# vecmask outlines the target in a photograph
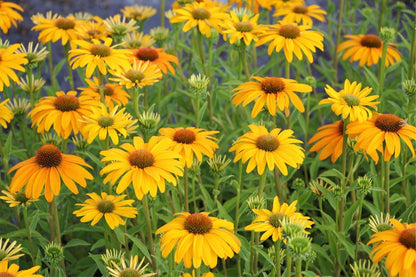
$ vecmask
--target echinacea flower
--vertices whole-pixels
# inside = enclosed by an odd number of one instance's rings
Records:
[[[338,45],[337,52],[345,51],[343,54],[342,59],[345,60],[349,58],[349,61],[352,62],[359,61],[359,66],[363,66],[365,65],[370,66],[378,63],[382,56],[383,45],[384,43],[377,35],[373,34],[361,34],[357,35],[346,35],[345,37],[350,39]],[[394,48],[395,44],[390,42],[387,47],[387,50],[385,63],[386,67],[387,67],[401,60],[401,56],[399,52]]]
[[[105,40],[109,35],[110,34],[103,22],[100,18],[93,18],[96,20],[89,20],[81,22],[80,23],[76,29],[79,36],[79,39],[83,39],[84,40],[89,41],[93,39],[100,40]]]
[[[113,81],[125,86],[128,90],[133,87],[137,87],[141,88],[147,86],[153,85],[155,83],[159,82],[162,77],[162,74],[158,66],[149,62],[138,61],[134,60],[131,69],[123,69],[120,71],[109,71],[115,77],[110,77],[109,80]]]
[[[130,50],[132,55],[135,60],[145,62],[149,61],[149,63],[157,65],[160,70],[166,75],[168,69],[172,74],[175,74],[175,71],[171,63],[178,65],[178,58],[165,52],[162,48],[146,47],[141,47],[139,48]]]
[[[157,137],[150,138],[149,142],[145,143],[141,137],[137,136],[133,138],[133,144],[125,143],[120,146],[121,149],[114,148],[99,152],[104,156],[101,161],[109,163],[100,171],[101,175],[107,174],[104,180],[105,184],[109,182],[115,185],[118,179],[116,193],[121,193],[126,190],[129,185],[132,184],[136,195],[139,200],[149,193],[154,197],[156,196],[158,189],[162,194],[165,190],[165,181],[177,185],[177,176],[183,176],[182,166],[178,159],[180,158],[179,154],[171,150],[170,151],[171,143],[168,139],[161,139]]]
[[[195,2],[191,4],[187,4],[183,7],[173,10],[174,15],[170,19],[170,23],[177,23],[186,22],[183,27],[182,31],[186,32],[190,30],[195,27],[197,27],[201,34],[209,38],[211,35],[211,28],[213,28],[219,32],[220,32],[221,28],[220,26],[222,22],[228,18],[228,15],[222,11],[222,7],[210,4],[206,2],[199,2],[195,1]]]
[[[363,122],[352,122],[347,125],[346,133],[352,137],[357,137],[357,141],[354,148],[354,151],[363,150],[371,156],[376,163],[378,162],[378,151],[382,153],[384,157],[384,161],[389,161],[394,153],[395,158],[399,157],[401,150],[401,140],[403,140],[410,150],[413,158],[415,156],[415,152],[411,140],[416,140],[416,127],[408,124],[407,121],[400,118],[392,114],[381,114],[375,113],[371,119]]]
[[[133,33],[128,33],[123,39],[123,47],[126,49],[137,49],[141,47],[150,47],[156,42],[154,38],[151,36],[147,34],[145,34],[141,32],[131,32]]]
[[[219,147],[215,141],[217,140],[212,135],[218,133],[218,131],[208,131],[200,128],[190,127],[185,128],[179,127],[177,128],[162,128],[158,131],[163,136],[168,138],[172,143],[171,149],[176,152],[180,154],[185,167],[191,167],[193,162],[194,156],[199,160],[197,161],[202,161],[202,153],[210,158],[213,158],[214,152]]]
[[[26,54],[22,53],[14,53],[20,46],[20,44],[14,44],[7,47],[0,47],[0,92],[4,91],[4,86],[10,87],[10,82],[9,77],[13,81],[19,84],[19,79],[17,75],[14,70],[17,70],[25,73],[25,69],[22,65],[26,64],[28,61],[26,58]]]
[[[323,43],[323,34],[319,32],[308,30],[312,27],[308,25],[297,25],[293,23],[281,23],[270,25],[268,30],[264,30],[260,35],[259,41],[257,41],[256,46],[258,46],[269,43],[268,50],[268,54],[271,55],[274,49],[278,54],[283,49],[286,59],[290,64],[293,60],[293,54],[300,60],[302,60],[304,54],[311,64],[313,61],[312,53],[315,53],[317,48],[323,51],[324,48]]]
[[[116,48],[119,45],[112,45],[113,40],[111,38],[107,38],[102,42],[99,40],[94,39],[90,42],[83,40],[76,40],[72,43],[80,47],[69,51],[70,64],[74,70],[79,67],[86,68],[86,77],[91,77],[97,67],[101,74],[106,75],[107,73],[107,68],[114,70],[130,69],[130,61],[129,63],[130,53],[128,50]]]
[[[318,20],[322,22],[326,22],[324,15],[328,14],[317,5],[312,5],[308,6],[302,5],[296,5],[283,8],[277,9],[273,16],[276,17],[283,16],[282,21],[289,23],[294,23],[307,25],[312,26],[313,24],[313,18]]]
[[[81,158],[74,155],[64,154],[54,144],[45,144],[40,147],[35,156],[27,160],[21,162],[12,167],[8,173],[17,170],[10,184],[10,192],[13,193],[20,190],[25,186],[26,198],[38,199],[44,188],[45,197],[48,202],[52,201],[54,196],[59,195],[62,181],[73,194],[78,194],[78,189],[75,183],[77,183],[83,187],[87,186],[86,179],[92,181],[93,177],[83,166],[93,168]]]
[[[11,99],[6,99],[0,103],[0,124],[3,128],[7,128],[7,123],[10,123],[14,115],[12,111],[13,110],[10,110],[6,104]]]
[[[102,87],[104,95],[104,101],[106,105],[112,110],[116,104],[121,107],[126,105],[129,101],[130,95],[125,91],[121,85],[114,83],[109,82],[105,82]],[[100,102],[100,85],[97,77],[93,77],[93,79],[84,79],[88,85],[88,87],[77,88],[81,91],[81,96],[86,96],[94,99]]]
[[[9,267],[8,262],[9,261],[0,261],[0,276],[13,277],[43,277],[43,275],[37,274],[33,274],[40,269],[40,266],[35,266],[29,269],[25,270],[19,270],[19,266],[16,264],[11,264]]]
[[[129,20],[124,16],[119,15],[121,14],[117,14],[115,15],[105,19],[104,22],[105,27],[106,26],[107,30],[111,35],[114,39],[118,40],[118,41],[122,39],[129,33],[134,32],[137,28],[138,30],[139,26],[136,26],[136,21],[134,20]]]
[[[50,41],[55,42],[61,40],[62,45],[66,45],[69,41],[75,40],[79,38],[76,28],[79,23],[73,16],[64,17],[57,14],[55,14],[50,18],[40,17],[32,18],[32,20],[36,25],[31,29],[39,32],[38,39],[41,43],[45,44]]]
[[[347,78],[344,83],[344,88],[337,93],[331,86],[327,85],[325,90],[329,97],[320,101],[318,105],[325,104],[332,104],[331,107],[332,111],[337,115],[342,115],[343,120],[348,119],[352,122],[355,121],[363,122],[364,121],[371,118],[373,113],[368,107],[370,107],[377,111],[377,106],[376,106],[379,102],[374,100],[378,98],[378,95],[369,95],[373,88],[366,87],[362,89],[362,84],[355,82],[350,83],[350,82]]]
[[[191,214],[187,212],[174,214],[178,217],[156,230],[156,234],[162,234],[160,241],[161,245],[162,255],[165,259],[169,255],[176,246],[174,261],[179,264],[183,260],[185,268],[199,268],[202,262],[211,268],[216,267],[218,257],[222,259],[232,258],[235,253],[239,253],[241,245],[240,241],[234,234],[234,224],[228,221],[208,216],[209,213],[205,212]]]
[[[23,12],[23,8],[19,5],[11,2],[1,1],[0,2],[0,27],[3,33],[7,34],[11,26],[17,27],[17,21],[23,21],[23,18],[19,12]]]
[[[9,207],[15,207],[17,206],[24,207],[37,200],[31,198],[27,198],[25,192],[23,191],[17,191],[13,193],[11,192],[9,187],[7,187],[6,190],[2,190],[3,195],[0,196],[0,199],[4,200],[5,202],[9,204]]]
[[[124,225],[125,221],[122,217],[132,218],[136,217],[137,213],[137,209],[131,205],[135,200],[123,200],[127,195],[109,195],[105,192],[101,192],[101,196],[96,193],[86,193],[90,198],[85,200],[83,204],[76,204],[77,206],[81,206],[82,208],[73,212],[77,217],[81,217],[80,222],[87,222],[91,221],[92,226],[98,223],[103,217],[110,228],[113,229],[120,225]]]
[[[98,106],[100,102],[89,97],[85,96],[81,96],[77,97],[77,91],[69,91],[66,93],[62,91],[58,91],[55,96],[48,96],[41,98],[39,103],[35,107],[28,115],[31,117],[33,128],[37,124],[37,132],[42,134],[53,126],[53,128],[58,135],[64,138],[68,138],[71,133],[78,134],[84,125],[81,121],[84,115],[87,115],[91,113],[91,107]]]
[[[148,263],[143,266],[142,266],[144,262],[145,258],[142,259],[139,264],[139,260],[138,255],[135,255],[130,257],[129,263],[126,263],[124,259],[121,259],[121,266],[118,265],[114,263],[113,266],[107,266],[107,269],[112,277],[123,277],[127,276],[136,277],[148,277],[156,275],[158,273],[143,273],[145,272],[148,265]]]
[[[9,240],[8,238],[3,240],[4,239],[0,237],[0,262],[7,261],[17,260],[20,257],[24,255],[23,253],[19,254],[19,252],[23,250],[22,246],[15,241],[11,242],[8,246]]]
[[[272,171],[276,166],[284,176],[288,174],[287,165],[295,168],[302,164],[305,156],[303,148],[296,144],[303,142],[293,137],[293,130],[283,130],[279,128],[276,128],[269,132],[264,126],[249,125],[250,131],[237,139],[229,151],[236,151],[235,162],[241,159],[244,164],[249,160],[246,171],[248,173],[257,167],[258,174],[262,175],[267,165],[268,169]]]
[[[257,21],[260,15],[258,14],[252,16],[247,12],[241,16],[239,16],[238,11],[230,11],[230,19],[225,21],[222,26],[224,31],[222,31],[224,40],[228,40],[230,44],[234,44],[237,41],[243,41],[245,45],[250,45],[252,41],[258,41],[258,35],[264,28],[257,24]]]
[[[125,9],[121,9],[121,11],[126,18],[129,18],[134,20],[139,23],[144,21],[156,14],[157,10],[151,6],[144,6],[134,5],[132,6],[127,6],[123,8]]]
[[[276,195],[273,201],[273,205],[272,210],[262,209],[261,210],[257,209],[252,210],[257,216],[250,225],[246,226],[244,230],[249,230],[257,232],[264,232],[260,239],[265,240],[271,236],[274,242],[282,238],[282,220],[292,220],[295,222],[302,222],[305,229],[306,228],[310,228],[313,224],[309,217],[305,216],[300,213],[296,212],[296,206],[297,200],[293,201],[289,206],[287,203],[280,204],[279,199]]]
[[[264,106],[266,106],[270,114],[274,116],[278,109],[282,111],[289,108],[289,104],[291,101],[300,112],[304,112],[305,108],[301,100],[294,92],[308,93],[312,91],[312,87],[308,85],[299,83],[295,80],[275,77],[262,77],[254,76],[251,78],[257,81],[249,81],[242,84],[233,90],[234,94],[232,96],[233,98],[232,103],[237,106],[241,104],[243,107],[254,101],[255,103],[251,113],[251,117],[254,118],[258,115]]]
[[[393,224],[394,228],[373,234],[370,241],[366,244],[374,244],[374,247],[370,254],[370,258],[376,263],[380,262],[386,256],[385,267],[388,269],[390,276],[408,277],[412,277],[416,276],[416,223],[402,223],[395,219],[390,219],[390,222]]]
[[[308,144],[317,143],[310,148],[310,152],[318,152],[322,150],[319,156],[319,160],[323,160],[331,156],[331,162],[334,163],[339,158],[342,153],[343,149],[343,140],[344,126],[344,122],[342,119],[333,123],[322,126],[318,128],[318,132],[309,139]]]

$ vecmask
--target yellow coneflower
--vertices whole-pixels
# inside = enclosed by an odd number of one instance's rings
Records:
[[[107,31],[111,34],[112,37],[118,41],[119,41],[124,38],[127,34],[135,31],[138,27],[135,20],[127,20],[127,18],[123,16],[123,18],[119,13],[115,15],[105,19],[103,24],[107,27]]]
[[[37,274],[33,274],[40,269],[40,266],[35,266],[29,269],[25,270],[19,270],[19,266],[15,264],[8,265],[8,261],[1,261],[0,264],[0,276],[15,277],[43,277],[43,275]]]
[[[13,110],[10,110],[6,104],[11,99],[6,99],[0,103],[0,124],[3,128],[7,128],[7,123],[10,123],[14,115],[12,111]]]
[[[126,263],[124,259],[121,259],[121,265],[113,264],[113,266],[107,266],[107,269],[112,277],[122,277],[126,276],[139,277],[148,277],[156,275],[158,273],[143,273],[145,272],[148,265],[148,263],[143,266],[142,266],[144,262],[145,258],[142,259],[139,264],[139,260],[138,255],[135,255],[130,257],[129,263]]]
[[[311,144],[316,142],[316,144],[311,147],[310,152],[317,152],[322,151],[319,156],[319,160],[323,160],[331,156],[331,162],[334,163],[339,158],[343,150],[343,146],[344,120],[339,120],[333,123],[328,124],[318,128],[318,132],[312,136],[308,143]]]
[[[20,46],[20,44],[14,44],[7,47],[0,47],[0,92],[4,91],[4,86],[10,87],[10,82],[9,78],[17,84],[19,84],[19,79],[17,75],[14,70],[17,70],[23,72],[26,70],[22,65],[26,64],[28,61],[26,58],[26,54],[22,53],[14,53]]]
[[[131,50],[132,55],[135,60],[144,62],[148,61],[152,64],[157,65],[160,70],[165,74],[166,74],[168,70],[173,74],[175,74],[175,71],[171,63],[178,65],[178,58],[165,52],[162,48],[146,47],[139,47],[141,48]]]
[[[228,40],[232,45],[237,41],[243,40],[245,45],[250,45],[253,40],[255,42],[259,40],[258,36],[263,29],[264,28],[256,23],[260,14],[252,15],[246,10],[242,10],[246,12],[241,12],[238,10],[234,10],[230,12],[230,19],[225,21],[222,25],[223,31],[222,30],[224,40]]]
[[[137,22],[143,22],[151,17],[156,14],[157,10],[151,6],[144,6],[135,5],[131,6],[127,6],[123,8],[125,9],[121,9],[121,11],[126,18],[129,18],[134,20]]]
[[[289,6],[285,8],[281,8],[276,10],[276,11],[272,16],[277,17],[283,16],[282,21],[289,23],[303,24],[313,26],[313,18],[318,20],[322,22],[326,22],[324,15],[328,14],[317,5],[312,5],[308,6],[302,5],[296,5],[292,6]]]
[[[8,246],[9,240],[8,238],[3,241],[3,238],[0,237],[0,262],[7,261],[17,260],[20,257],[24,255],[23,253],[19,254],[19,252],[23,250],[22,246],[15,241],[11,242]]]
[[[23,21],[23,18],[19,12],[23,12],[23,8],[19,5],[11,2],[1,1],[0,2],[0,27],[3,33],[7,34],[11,26],[17,27],[17,21]]]
[[[45,44],[50,41],[55,42],[61,40],[62,45],[66,45],[70,41],[80,38],[76,30],[77,25],[79,22],[72,16],[63,17],[55,13],[51,18],[39,17],[32,18],[32,20],[36,25],[31,29],[36,31],[40,31],[38,39],[41,43]]]
[[[0,196],[0,199],[4,200],[5,202],[9,204],[9,207],[14,207],[19,206],[23,207],[28,205],[37,200],[31,198],[27,198],[26,195],[24,191],[17,191],[13,193],[11,192],[9,187],[7,187],[7,190],[2,190],[3,195]]]
[[[119,83],[120,85],[124,85],[128,89],[133,87],[137,87],[141,88],[145,86],[149,86],[155,84],[153,83],[159,82],[162,77],[162,74],[158,66],[153,64],[148,61],[147,62],[139,61],[134,60],[131,69],[123,69],[120,71],[109,71],[115,77],[110,77],[109,80]]]

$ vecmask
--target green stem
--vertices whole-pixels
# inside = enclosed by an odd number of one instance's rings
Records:
[[[266,169],[261,176],[260,181],[258,188],[258,194],[256,194],[260,197],[262,197],[262,196],[264,189],[267,176],[268,171]]]
[[[243,66],[247,81],[248,81],[250,77],[248,64],[247,60],[246,49],[246,44],[245,46],[244,41],[241,40],[240,43],[243,43],[240,46],[241,61]]]
[[[301,270],[302,260],[300,259],[296,259],[295,262],[295,276],[297,277],[301,277],[302,275],[301,276],[302,268]]]
[[[193,203],[193,207],[194,213],[197,213],[198,211],[198,209],[196,201],[196,196],[195,192],[196,194],[195,178],[194,176],[191,177],[192,191]]]
[[[344,7],[344,0],[340,0],[339,12],[337,26],[336,38],[334,50],[333,59],[333,66],[335,75],[334,76],[334,85],[337,84],[338,63],[338,59],[337,50],[340,40],[342,24],[342,20]]]
[[[225,277],[229,276],[227,274],[227,270],[226,263],[225,259],[221,259],[222,261],[223,268],[224,274]]]
[[[236,190],[237,190],[236,203],[235,222],[235,230],[237,233],[239,226],[239,217],[240,219],[239,211],[240,205],[239,207],[240,200],[240,196],[241,188],[243,173],[243,164],[241,160],[239,162],[238,176],[238,180]]]
[[[414,26],[412,36],[411,48],[410,53],[409,64],[408,79],[415,79],[415,75],[414,77],[415,72],[416,54],[416,17],[415,19]]]
[[[357,262],[358,258],[358,248],[360,241],[360,222],[362,214],[362,209],[364,197],[365,196],[363,192],[362,191],[359,200],[359,208],[357,221],[356,226],[356,236],[355,253],[355,259]]]
[[[378,28],[379,32],[382,26],[383,28],[384,24],[384,19],[385,15],[384,17],[387,7],[387,1],[385,0],[381,0],[381,4],[379,16],[379,24]]]
[[[36,263],[35,259],[33,243],[30,229],[29,228],[29,223],[28,219],[27,206],[24,206],[22,210],[23,210],[23,216],[27,233],[30,249],[30,251],[32,263],[34,266]]]
[[[64,50],[66,63],[68,72],[68,79],[70,86],[71,90],[74,91],[75,89],[73,76],[73,72],[69,62],[69,43],[66,43],[64,46]]]
[[[199,124],[200,120],[199,118],[200,106],[200,97],[199,93],[196,93],[196,98],[195,102],[196,100],[195,107],[195,127],[198,128],[199,128]]]
[[[275,259],[276,273],[276,277],[281,277],[281,263],[280,259],[281,241],[279,238],[275,243]]]
[[[103,83],[103,75],[100,70],[97,69],[98,88],[99,89],[100,97],[100,101],[105,105],[106,105],[105,98]]]
[[[249,262],[250,267],[250,271],[253,275],[253,276],[255,275],[254,268],[254,258],[255,254],[254,245],[254,237],[255,239],[254,233],[255,235],[254,231],[251,231],[250,246],[250,264]]]
[[[290,79],[290,64],[286,59],[285,62],[285,78]]]
[[[164,27],[165,25],[165,0],[160,0],[160,11],[161,17],[160,21],[161,23],[161,27]]]
[[[154,246],[153,243],[153,234],[151,224],[150,214],[148,202],[147,195],[144,195],[142,201],[143,206],[143,210],[145,217],[146,225],[147,229],[147,233],[149,244],[150,251],[152,262],[152,266],[153,272],[157,273],[157,266]]]
[[[143,89],[143,104],[144,110],[147,110],[148,108],[148,88],[146,85]]]
[[[133,89],[133,98],[132,96],[133,104],[134,114],[136,118],[137,119],[138,119],[140,114],[139,111],[139,87],[135,86]]]
[[[214,199],[214,211],[217,208],[218,196],[220,192],[219,191],[219,182],[220,178],[218,174],[215,174],[214,179],[214,189],[213,193]]]
[[[390,176],[390,165],[389,161],[384,161],[384,158],[383,161],[383,166],[385,167],[384,174],[385,174],[384,179],[384,187],[385,193],[384,204],[384,213],[386,214],[390,214],[390,188],[389,184]]]
[[[130,257],[130,253],[128,241],[127,232],[127,221],[125,225],[124,223],[124,244],[127,258],[129,259]]]
[[[189,206],[188,191],[189,187],[188,189],[188,167],[185,166],[184,170],[184,174],[183,178],[184,182],[184,193],[185,211],[188,212],[189,212]]]
[[[47,42],[48,54],[48,61],[50,77],[51,82],[51,86],[54,87],[55,83],[55,76],[53,74],[53,63],[52,52],[51,41],[49,41]]]
[[[61,233],[60,228],[58,211],[57,206],[57,201],[55,196],[52,201],[52,206],[53,220],[55,224],[55,228],[56,238],[55,236],[56,242],[60,245],[62,245],[61,240]],[[65,267],[64,258],[62,258],[61,261],[61,266],[63,271],[65,272]]]
[[[382,111],[383,109],[383,102],[385,102],[381,99],[383,95],[384,86],[385,76],[385,70],[386,66],[385,64],[386,60],[386,56],[388,44],[387,42],[383,42],[382,56],[380,62],[379,84],[378,94],[380,98],[380,109],[378,110]]]
[[[288,252],[286,255],[286,277],[291,277],[292,269],[292,258],[290,254]]]

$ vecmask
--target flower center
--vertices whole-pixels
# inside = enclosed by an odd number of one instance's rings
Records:
[[[141,19],[143,15],[143,13],[138,11],[132,11],[130,14],[130,16],[134,19]]]
[[[93,44],[90,49],[91,54],[96,55],[94,56],[106,57],[111,55],[111,49],[109,46],[101,44]]]
[[[100,127],[104,128],[112,126],[114,122],[113,118],[112,118],[108,116],[101,116],[97,121]]]
[[[105,84],[107,85],[104,85],[103,89],[104,95],[109,96],[113,95],[114,93],[114,89],[111,85]]]
[[[280,92],[284,91],[285,87],[285,84],[281,78],[273,77],[266,77],[261,83],[261,89],[267,94],[276,94],[279,92]]]
[[[20,203],[23,204],[24,204],[29,200],[26,196],[24,192],[17,192],[14,197],[15,197],[15,200]]]
[[[49,168],[58,166],[61,164],[62,160],[62,154],[60,150],[55,145],[51,144],[46,144],[42,146],[41,146],[37,152],[35,159],[36,163],[40,166]]]
[[[381,130],[385,132],[393,132],[395,133],[399,131],[406,122],[401,119],[398,117],[392,114],[382,114],[377,117],[375,121],[375,126]]]
[[[0,277],[15,277],[16,275],[9,272],[0,272]]]
[[[98,203],[97,208],[101,213],[111,213],[115,208],[115,206],[113,202],[109,200],[102,200]]]
[[[94,38],[98,37],[103,33],[99,30],[93,29],[92,30],[88,30],[87,32],[88,36]]]
[[[75,27],[75,21],[71,19],[67,18],[60,18],[56,20],[55,25],[57,28],[65,30],[72,29]]]
[[[186,144],[191,144],[195,141],[196,137],[194,132],[190,130],[186,129],[181,129],[176,131],[173,137],[173,140],[179,143]]]
[[[192,15],[194,19],[201,20],[209,19],[211,15],[209,11],[203,8],[198,8],[191,11],[191,15]]]
[[[234,25],[234,26],[237,31],[242,32],[248,32],[252,31],[254,27],[253,26],[250,22],[239,22]]]
[[[155,161],[153,154],[148,150],[144,149],[140,149],[130,153],[128,159],[131,166],[135,166],[142,169],[152,166]]]
[[[282,226],[281,223],[281,221],[285,218],[287,218],[287,215],[283,213],[279,212],[278,212],[271,214],[269,217],[269,222],[273,227],[277,228]]]
[[[72,95],[60,95],[55,99],[53,105],[54,103],[55,108],[63,112],[69,111],[73,111],[77,110],[80,106],[80,104],[78,98]]]
[[[125,77],[131,81],[131,82],[136,83],[140,83],[142,79],[143,80],[145,76],[143,72],[136,70],[129,70],[125,75]]]
[[[142,47],[137,51],[135,56],[140,60],[149,61],[153,61],[157,59],[158,59],[159,56],[157,51],[154,49],[146,47]]]
[[[269,152],[271,152],[277,149],[278,148],[280,143],[279,142],[277,138],[271,135],[263,135],[259,137],[258,136],[256,143],[257,148]]]
[[[302,5],[298,5],[293,8],[293,12],[299,14],[306,14],[308,12],[308,8]]]
[[[399,238],[399,242],[403,245],[409,249],[413,249],[416,250],[416,227],[408,229],[406,229],[401,232]]]
[[[351,107],[354,106],[359,106],[360,102],[360,99],[356,96],[352,94],[346,94],[342,96],[342,97],[347,104],[347,105]]]
[[[340,135],[343,135],[344,131],[344,123],[343,119],[341,119],[338,126],[338,131]]]
[[[190,233],[197,234],[203,234],[208,233],[212,228],[212,224],[213,226],[211,219],[206,215],[198,213],[196,213],[189,215],[185,220],[184,224],[184,228],[190,232]]]
[[[376,35],[372,34],[368,34],[363,37],[362,37],[360,42],[362,46],[370,48],[381,48],[382,44],[382,42],[380,38]]]
[[[119,273],[119,277],[140,277],[142,276],[137,270],[130,268],[128,268],[123,270]]]
[[[279,35],[284,37],[288,39],[294,39],[300,36],[300,29],[296,26],[292,24],[287,24],[282,26],[281,26],[279,30]]]

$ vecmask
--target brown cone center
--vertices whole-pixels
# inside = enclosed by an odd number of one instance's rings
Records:
[[[101,213],[110,213],[115,210],[115,206],[113,202],[109,200],[102,200],[98,203],[97,208]]]
[[[75,21],[71,19],[67,18],[60,18],[56,20],[55,25],[57,28],[65,30],[72,29],[75,27]]]
[[[126,78],[130,80],[130,81],[134,83],[139,82],[139,83],[143,80],[145,76],[143,72],[136,70],[129,70],[125,75]]]
[[[234,25],[234,26],[237,31],[242,32],[248,32],[252,31],[254,27],[253,26],[250,22],[239,22]]]
[[[281,78],[275,77],[266,77],[261,83],[261,89],[267,94],[276,94],[279,92],[280,92],[284,91],[285,87],[285,83],[284,82]]]
[[[180,129],[176,131],[173,137],[173,140],[179,143],[186,144],[191,144],[195,141],[196,137],[194,132],[192,130],[184,129]]]
[[[104,85],[103,89],[104,95],[109,96],[113,95],[114,93],[114,89],[111,85],[107,84],[105,85]]]
[[[283,219],[287,217],[287,215],[283,213],[279,212],[275,212],[277,213],[272,213],[269,217],[269,222],[273,227],[277,228],[282,226],[281,223]]]
[[[269,152],[271,152],[275,150],[279,147],[279,142],[277,138],[271,135],[263,135],[259,137],[258,136],[256,143],[257,148]]]
[[[96,55],[94,56],[106,57],[111,55],[111,49],[109,46],[101,44],[93,44],[90,49],[91,54]]]
[[[293,12],[299,14],[306,14],[308,12],[308,8],[306,6],[300,5],[298,5],[293,8]]]
[[[157,51],[155,49],[146,47],[141,47],[135,54],[135,55],[139,60],[148,61],[153,61],[157,59],[158,59],[159,56]]]
[[[58,147],[52,144],[45,144],[39,148],[35,157],[35,160],[38,165],[42,167],[48,167],[46,168],[56,167],[60,165],[62,161],[62,154]]]
[[[144,149],[140,149],[130,153],[129,157],[128,159],[131,166],[135,166],[142,169],[148,167],[152,166],[155,161],[153,154],[148,150]]]
[[[380,38],[376,35],[372,34],[368,34],[363,37],[362,37],[360,42],[362,46],[370,48],[381,48],[382,44],[382,42]]]
[[[209,11],[203,8],[198,8],[191,11],[191,15],[192,15],[194,19],[201,20],[209,19],[211,15]]]
[[[53,105],[54,103],[55,108],[63,112],[69,111],[73,111],[77,110],[80,106],[80,104],[78,98],[72,95],[60,95],[55,99]]]
[[[287,24],[282,26],[281,26],[279,30],[279,35],[284,37],[288,39],[294,39],[300,36],[300,29],[296,26],[292,24]]]
[[[185,220],[184,224],[184,228],[190,232],[190,233],[197,234],[204,234],[209,232],[212,228],[212,220],[206,215],[199,213],[196,213],[189,215]]]
[[[403,126],[406,122],[404,121],[395,115],[391,114],[382,114],[377,117],[375,121],[375,126],[381,130],[385,132],[391,132],[395,133],[399,131]]]
[[[408,229],[406,229],[401,232],[399,238],[399,242],[403,245],[409,249],[411,249],[416,250],[416,227]]]

